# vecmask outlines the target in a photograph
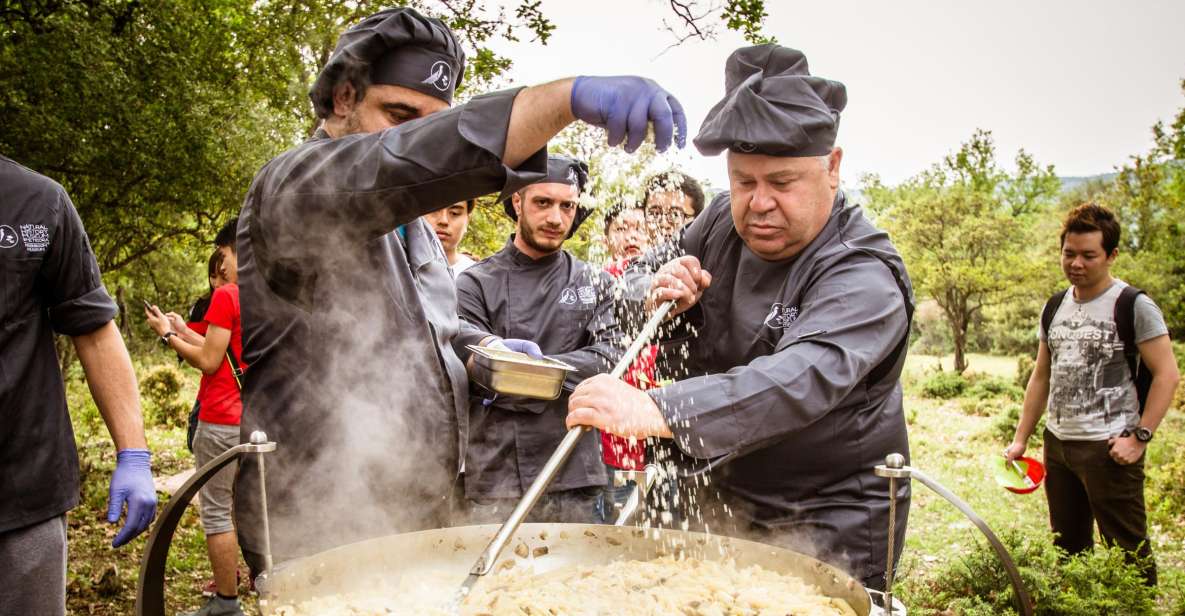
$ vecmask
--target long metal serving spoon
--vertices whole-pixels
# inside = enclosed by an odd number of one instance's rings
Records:
[[[461,602],[480,578],[491,571],[501,552],[514,533],[568,459],[585,430],[581,425],[570,429],[505,522],[472,567],[467,578],[455,595],[450,605],[450,611],[457,614]],[[674,305],[674,301],[666,301],[656,310],[610,373],[614,378],[620,378],[653,336]]]

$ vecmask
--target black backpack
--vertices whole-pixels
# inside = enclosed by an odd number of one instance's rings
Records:
[[[1145,293],[1141,289],[1128,285],[1123,288],[1115,303],[1113,316],[1119,338],[1123,345],[1123,354],[1136,387],[1139,409],[1139,414],[1143,413],[1153,376],[1141,360],[1135,337],[1134,305],[1138,296]],[[1043,308],[1041,319],[1042,329],[1047,336],[1054,316],[1062,303],[1068,291],[1064,291],[1052,295]]]

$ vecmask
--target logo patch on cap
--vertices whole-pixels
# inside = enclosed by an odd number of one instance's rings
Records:
[[[745,153],[751,153],[757,149],[754,143],[747,142],[734,142],[734,148],[739,151]]]
[[[448,90],[452,82],[451,75],[451,68],[448,63],[442,60],[438,60],[432,65],[428,77],[420,83],[430,84],[442,92]]]

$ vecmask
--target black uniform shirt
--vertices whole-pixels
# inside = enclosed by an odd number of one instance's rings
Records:
[[[444,526],[464,441],[468,385],[464,345],[479,343],[487,334],[457,320],[455,291],[441,246],[420,216],[453,203],[497,191],[511,192],[542,176],[547,152],[542,149],[515,170],[501,162],[516,90],[480,96],[465,104],[380,132],[331,138],[322,131],[305,143],[273,159],[256,175],[239,219],[238,248],[245,362],[250,365],[244,380],[243,438],[260,429],[279,445],[265,462],[272,552],[276,563],[372,536]],[[260,554],[263,543],[257,466],[249,459],[239,470],[236,487],[235,520],[243,550]],[[405,224],[405,240],[394,231]]]
[[[75,336],[93,332],[116,316],[116,306],[102,285],[99,270],[80,219],[61,185],[0,155],[0,533],[58,516],[77,505],[79,488],[78,459],[52,334]]]
[[[456,280],[460,317],[481,329],[505,338],[529,339],[538,343],[544,354],[578,368],[567,377],[569,388],[596,374],[609,371],[621,355],[622,333],[613,311],[612,278],[563,250],[536,260],[519,251],[510,240],[501,251],[464,271]],[[466,498],[520,498],[568,431],[565,426],[568,397],[566,393],[552,401],[500,398],[491,405],[483,405],[479,395],[470,402],[470,442],[466,456],[465,488]],[[600,454],[598,438],[586,434],[548,489],[555,491],[602,485],[608,480]]]

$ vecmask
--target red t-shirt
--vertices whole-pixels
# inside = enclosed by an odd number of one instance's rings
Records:
[[[198,395],[199,407],[199,419],[208,423],[239,426],[242,412],[242,404],[239,388],[235,381],[229,361],[224,357],[217,371],[211,375],[203,374]],[[237,285],[227,284],[215,289],[203,322],[209,326],[215,326],[231,331],[230,348],[242,369],[247,369],[241,360],[242,354],[242,332],[240,315],[239,292]]]
[[[628,470],[642,470],[645,464],[645,448],[642,441],[636,440],[632,443],[628,439],[601,431],[602,451],[603,462],[613,467]],[[650,345],[642,350],[623,376],[626,383],[639,389],[646,390],[656,386],[655,365],[658,349],[657,345]],[[606,266],[605,271],[615,278],[619,277],[625,272],[632,259],[624,259]]]

